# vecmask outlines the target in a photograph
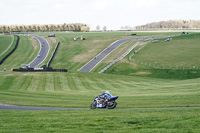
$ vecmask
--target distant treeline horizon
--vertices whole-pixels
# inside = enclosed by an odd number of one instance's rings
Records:
[[[137,26],[134,28],[137,30],[141,30],[156,29],[164,29],[169,28],[167,29],[175,28],[179,29],[184,28],[200,28],[200,20],[168,20],[170,21],[166,21],[154,22],[143,25]]]
[[[63,23],[65,24],[47,24],[41,25],[37,24],[27,25],[0,25],[0,33],[4,33],[19,32],[45,32],[62,31],[73,31],[77,32],[81,31],[83,32],[87,32],[91,29],[85,24],[78,23],[74,24],[69,24]]]

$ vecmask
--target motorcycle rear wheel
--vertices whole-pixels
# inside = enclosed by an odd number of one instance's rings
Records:
[[[117,105],[118,104],[114,101],[111,101],[110,104],[107,105],[107,108],[110,109],[114,109]]]

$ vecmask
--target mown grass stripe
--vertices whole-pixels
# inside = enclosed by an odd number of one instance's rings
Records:
[[[8,76],[10,77],[6,77],[3,83],[3,88],[2,86],[1,90],[10,90],[8,89],[12,86],[14,79],[14,77]]]
[[[78,76],[82,83],[84,87],[88,90],[93,90],[93,89],[90,85],[88,81],[88,78],[84,76],[84,77],[80,75],[78,75]]]
[[[37,91],[38,83],[39,85],[39,80],[37,76],[35,75],[34,75],[27,89],[27,91]]]
[[[99,78],[92,78],[92,81],[96,83],[98,87],[98,90],[103,90],[101,89],[106,87],[106,86],[100,82],[99,83]]]
[[[73,78],[72,80],[72,76],[71,73],[69,73],[66,75],[69,86],[71,90],[77,90],[79,89],[75,87],[77,87],[75,84]]]
[[[109,81],[114,83],[112,83],[112,84],[115,89],[123,89],[123,90],[128,88],[129,87],[125,84],[120,83],[119,80],[113,80],[115,81],[111,80]]]
[[[55,91],[62,91],[61,87],[61,83],[59,73],[55,73],[53,74],[54,78],[54,87]]]
[[[127,89],[137,88],[141,86],[141,85],[145,85],[146,84],[144,81],[144,83],[132,81],[127,82],[122,80],[117,82],[120,84],[123,84],[127,86]],[[150,84],[146,85],[147,86]]]
[[[37,89],[39,91],[45,91],[46,81],[46,73],[42,73],[44,74],[39,74],[41,75],[37,76],[39,80],[39,83]]]
[[[0,90],[4,88],[4,86],[3,88],[5,81],[6,83],[6,79],[7,77],[6,76],[2,76],[0,82]]]
[[[31,81],[33,77],[33,76],[28,75],[27,77],[27,75],[23,77],[25,78],[25,79],[21,85],[22,86],[18,89],[21,91],[26,91],[28,87],[29,86]]]
[[[69,91],[70,89],[68,81],[66,76],[64,75],[66,74],[59,74],[60,80],[60,84],[62,92],[63,91]]]
[[[27,87],[25,91],[28,91],[29,85],[30,87],[32,80],[33,82],[33,77],[35,76],[32,75],[30,76],[28,77],[30,77],[28,82]]]
[[[75,85],[78,89],[79,90],[81,91],[86,90],[86,89],[81,80],[78,76],[77,74],[73,74],[72,78],[74,81]]]
[[[100,79],[99,77],[98,81],[101,85],[101,89],[106,91],[107,90],[113,90],[114,87],[113,87],[109,81],[108,83],[106,79]]]
[[[22,84],[23,84],[26,77],[24,76],[17,76],[14,81],[14,82],[10,88],[9,90],[12,90],[17,91],[21,89]]]
[[[46,81],[45,85],[46,83],[45,90],[46,91],[54,91],[54,82],[53,73],[47,73],[46,76]]]
[[[90,88],[89,90],[96,90],[100,89],[96,82],[95,83],[93,79],[92,78],[94,77],[89,78],[86,76],[82,76],[84,75],[80,76],[83,78],[81,79],[85,79],[84,80],[88,85]]]

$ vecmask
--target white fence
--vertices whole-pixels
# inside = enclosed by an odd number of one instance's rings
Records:
[[[160,64],[150,63],[143,61],[135,60],[131,60],[134,62],[138,64],[144,65],[147,66],[158,69],[199,69],[199,66],[198,65],[188,66],[181,65],[169,66],[163,64],[163,65]]]

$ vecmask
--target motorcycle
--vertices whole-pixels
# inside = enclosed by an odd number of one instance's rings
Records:
[[[114,109],[117,105],[116,101],[115,101],[118,97],[119,96],[115,96],[110,98],[105,99],[97,96],[96,98],[95,96],[94,102],[90,105],[90,109],[94,109],[99,108],[100,109],[105,108],[110,109]]]

